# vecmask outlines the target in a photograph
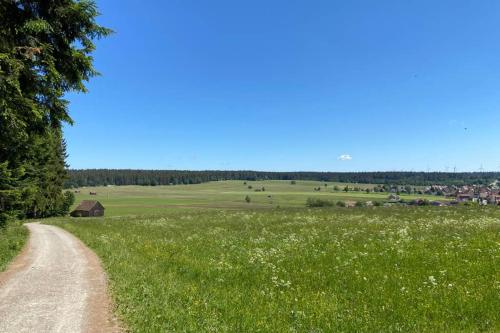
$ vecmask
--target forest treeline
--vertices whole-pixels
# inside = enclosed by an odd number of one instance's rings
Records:
[[[65,184],[66,188],[89,186],[124,185],[138,185],[149,186],[164,185],[197,184],[211,181],[234,180],[243,180],[247,181],[264,180],[305,180],[353,183],[384,184],[403,185],[409,184],[418,186],[425,185],[453,185],[476,184],[488,184],[500,178],[500,172],[447,173],[441,172],[276,172],[254,171],[191,171],[169,170],[142,170],[108,169],[88,169],[84,170],[69,170],[69,178]]]
[[[0,5],[0,227],[11,217],[42,217],[66,214],[71,204],[72,196],[62,192],[64,183],[67,178],[66,152],[62,129],[64,123],[72,123],[68,108],[69,102],[63,97],[69,91],[86,92],[84,82],[97,74],[92,65],[93,40],[106,35],[111,31],[96,24],[95,19],[98,14],[95,4],[92,0],[61,0],[57,1],[27,0],[1,0]]]

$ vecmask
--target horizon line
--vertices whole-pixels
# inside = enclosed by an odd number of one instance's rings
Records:
[[[420,170],[389,170],[367,171],[309,171],[305,170],[297,171],[287,171],[265,170],[239,169],[172,169],[138,168],[67,168],[68,171],[103,170],[126,171],[164,171],[187,172],[241,172],[272,173],[345,173],[415,173],[432,173],[453,174],[476,173],[495,173],[500,174],[500,171],[460,171],[444,171],[434,170],[430,171]]]

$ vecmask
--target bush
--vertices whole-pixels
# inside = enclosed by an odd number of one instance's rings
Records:
[[[417,199],[416,201],[415,199],[415,204],[419,206],[429,206],[430,204],[429,200],[425,199]]]
[[[346,203],[343,201],[339,201],[335,204],[339,207],[346,207]]]
[[[361,201],[356,201],[355,206],[356,207],[365,207],[365,203]]]
[[[249,197],[248,194],[245,198],[245,201],[248,203],[252,202],[251,201],[250,195]]]
[[[331,207],[333,206],[333,202],[328,200],[316,198],[308,198],[306,204],[306,206],[311,208],[316,207]]]
[[[74,193],[70,191],[66,191],[64,194],[63,202],[62,203],[61,210],[59,215],[63,216],[68,214],[71,207],[74,203],[75,201],[75,197]]]

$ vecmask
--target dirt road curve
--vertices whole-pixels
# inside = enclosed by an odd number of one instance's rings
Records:
[[[35,223],[27,224],[30,231],[30,239],[24,251],[14,262],[6,272],[0,274],[0,333],[38,332],[119,332],[117,325],[110,315],[111,311],[106,291],[106,277],[95,254],[86,247],[75,237],[69,233],[57,227]]]

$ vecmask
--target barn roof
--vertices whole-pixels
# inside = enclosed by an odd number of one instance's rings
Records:
[[[77,208],[75,208],[75,210],[80,211],[89,211],[97,205],[103,207],[98,201],[92,200],[83,200]]]

